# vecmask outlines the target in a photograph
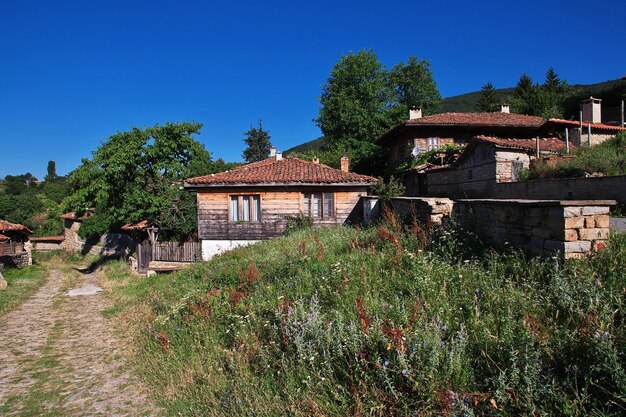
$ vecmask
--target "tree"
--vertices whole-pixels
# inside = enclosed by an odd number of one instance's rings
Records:
[[[251,128],[245,134],[244,142],[246,143],[247,147],[243,152],[242,156],[248,163],[260,161],[267,158],[270,152],[272,146],[270,140],[269,131],[264,131],[262,127],[262,121],[260,120],[258,129],[251,126]]]
[[[339,149],[343,152],[347,152],[353,162],[356,171],[371,172],[375,164],[381,162],[380,149],[372,142],[400,120],[401,116],[397,110],[398,105],[396,92],[391,86],[388,73],[379,61],[373,50],[363,50],[357,53],[351,52],[347,55],[343,55],[333,68],[330,76],[324,85],[319,99],[320,105],[319,117],[314,120],[324,134],[324,146],[329,149]]]
[[[495,91],[494,85],[490,82],[482,86],[481,91],[481,95],[476,105],[476,110],[480,112],[492,112],[497,111],[499,104],[500,104]]]
[[[537,91],[538,87],[534,85],[531,77],[524,73],[520,78],[514,90],[512,101],[513,112],[530,115],[535,114],[537,97]]]
[[[569,87],[565,81],[562,81],[552,66],[546,73],[545,81],[538,91],[537,115],[547,118],[560,118],[564,116],[565,103],[569,94]]]
[[[69,175],[69,179],[73,192],[64,202],[65,209],[82,212],[89,208],[95,208],[95,215],[85,220],[81,226],[81,234],[88,236],[114,231],[127,222],[145,219],[161,226],[161,235],[165,238],[170,237],[185,238],[179,233],[181,222],[185,224],[185,234],[196,229],[195,203],[193,199],[179,189],[184,178],[211,173],[211,157],[202,144],[191,136],[200,132],[201,123],[166,123],[143,129],[135,128],[127,132],[118,133],[112,136],[95,151],[92,159],[84,159],[79,167]]]
[[[53,180],[57,178],[58,177],[56,171],[56,165],[55,161],[51,160],[48,162],[47,169],[47,174],[44,178],[44,181],[48,182]]]
[[[392,85],[396,91],[398,96],[398,100],[401,105],[402,114],[406,115],[411,107],[420,107],[425,115],[433,114],[437,111],[438,107],[442,100],[441,95],[433,78],[429,62],[425,60],[418,60],[415,56],[410,56],[406,64],[401,62],[391,69],[390,74]]]

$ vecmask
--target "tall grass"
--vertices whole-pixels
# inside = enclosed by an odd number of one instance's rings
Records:
[[[540,161],[532,165],[530,169],[523,172],[522,177],[526,180],[533,180],[551,178],[564,178],[583,177],[590,174],[600,174],[609,176],[614,175],[626,175],[626,134],[623,132],[610,139],[593,147],[580,147],[575,154],[575,158],[560,160],[554,165],[549,165]]]
[[[626,236],[613,237],[607,248],[588,260],[530,259],[515,251],[499,254],[482,250],[474,241],[468,251],[468,236],[453,230],[426,230],[418,225],[404,226],[391,216],[386,222],[370,229],[334,228],[302,230],[285,237],[230,252],[175,275],[134,280],[118,294],[122,308],[136,313],[121,315],[135,322],[132,334],[137,347],[139,369],[170,415],[249,416],[304,415],[374,415],[623,415],[626,411],[626,334],[624,322]]]

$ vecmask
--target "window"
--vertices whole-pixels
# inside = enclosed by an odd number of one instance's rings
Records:
[[[428,140],[428,150],[438,149],[439,147],[439,138],[437,137],[429,137]]]
[[[260,195],[230,195],[230,221],[235,222],[259,222],[261,217],[260,204]]]
[[[334,209],[334,193],[317,193],[304,193],[303,198],[303,212],[307,215],[313,218],[335,218]]]

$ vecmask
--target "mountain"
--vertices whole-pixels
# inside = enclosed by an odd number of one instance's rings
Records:
[[[323,137],[319,137],[319,138],[306,142],[286,150],[283,153],[285,156],[296,153],[304,153],[311,150],[316,150],[321,148],[323,144]]]

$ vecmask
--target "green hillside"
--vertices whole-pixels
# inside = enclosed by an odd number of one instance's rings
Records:
[[[322,147],[323,143],[323,137],[319,137],[319,138],[306,142],[288,149],[282,153],[286,156],[290,154],[300,153],[305,153],[311,151],[318,150]]]

